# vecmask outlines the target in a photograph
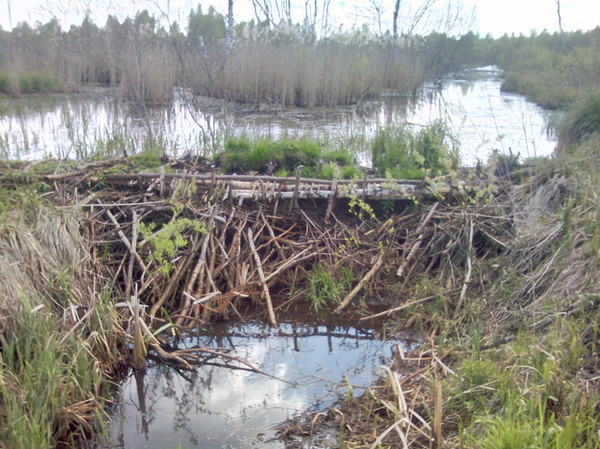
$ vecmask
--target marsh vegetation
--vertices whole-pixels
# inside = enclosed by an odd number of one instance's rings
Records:
[[[84,141],[75,159],[16,161],[9,151],[0,165],[0,446],[12,448],[80,446],[82,440],[107,434],[106,400],[125,367],[141,374],[150,357],[169,364],[184,377],[196,364],[217,359],[261,375],[270,373],[218,347],[174,345],[210,322],[258,313],[275,327],[286,309],[297,307],[319,314],[334,310],[363,322],[386,318],[386,333],[408,327],[424,335],[422,345],[409,354],[399,349],[378,385],[355,397],[348,381],[346,397],[332,408],[281,430],[290,448],[303,438],[318,438],[318,426],[326,424],[339,448],[380,447],[574,448],[597,449],[600,440],[598,354],[600,228],[598,222],[600,124],[597,95],[599,31],[493,38],[470,34],[457,38],[435,33],[402,42],[360,32],[322,36],[301,27],[248,23],[237,27],[233,52],[224,17],[197,9],[190,14],[186,33],[143,12],[121,23],[112,16],[103,28],[87,20],[65,32],[55,22],[1,32],[0,91],[12,96],[59,90],[76,90],[91,83],[112,86],[118,97],[142,104],[172,102],[175,85],[197,94],[282,108],[361,103],[387,89],[408,91],[461,65],[497,63],[507,71],[505,89],[520,91],[542,105],[569,109],[555,128],[559,144],[554,155],[522,161],[515,151],[496,154],[469,171],[459,165],[456,143],[443,122],[414,130],[396,122],[361,140],[378,175],[387,177],[392,191],[399,177],[419,178],[438,194],[426,199],[413,196],[370,201],[351,193],[365,176],[348,147],[299,136],[222,136],[207,159],[198,150],[181,159],[168,154],[177,144],[158,132],[136,140],[127,129]],[[224,172],[258,172],[289,177],[302,165],[306,175],[337,179],[348,177],[349,197],[336,203],[315,199],[287,202],[280,198],[245,202],[231,196],[226,183],[201,184],[194,176],[213,162]]]

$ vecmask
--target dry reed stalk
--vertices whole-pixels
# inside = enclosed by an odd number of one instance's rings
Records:
[[[11,223],[7,222],[0,226],[0,314],[3,318],[0,322],[0,333],[10,329],[17,321],[23,310],[23,295],[27,296],[33,307],[42,303],[43,297],[56,297],[57,306],[68,310],[74,297],[80,298],[79,305],[88,306],[92,298],[86,294],[93,284],[89,263],[90,259],[87,249],[80,231],[81,217],[73,211],[58,211],[45,206],[41,206],[36,210],[28,211],[31,217],[30,222],[24,222],[23,218],[15,216]],[[73,278],[74,284],[67,286],[76,294],[72,297],[61,295],[61,287],[56,281],[62,277]]]
[[[460,295],[456,306],[453,319],[457,320],[459,316],[461,311],[462,305],[466,295],[468,285],[471,279],[472,271],[472,258],[473,236],[473,223],[472,218],[469,222],[469,229],[467,245],[465,252],[467,261],[467,271],[464,280]]]
[[[442,427],[442,407],[443,403],[442,392],[442,385],[440,379],[436,374],[435,381],[435,398],[434,419],[432,427],[431,444],[431,449],[441,449],[443,444]]]
[[[395,431],[398,435],[404,449],[408,449],[408,444],[407,431],[410,425],[409,413],[402,385],[396,374],[388,367],[384,367],[388,375],[387,380],[391,384],[396,404],[382,399],[380,400],[386,408],[394,417],[394,423],[381,432],[369,448],[376,449],[380,445],[390,432]]]

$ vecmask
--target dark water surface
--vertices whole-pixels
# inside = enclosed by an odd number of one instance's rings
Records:
[[[113,412],[111,425],[112,447],[164,449],[181,447],[211,449],[221,448],[282,447],[279,442],[268,442],[274,435],[273,426],[306,410],[317,410],[333,404],[340,395],[348,394],[347,381],[356,386],[368,386],[381,374],[381,365],[388,365],[398,341],[382,341],[375,330],[330,325],[305,325],[284,323],[277,329],[258,323],[213,327],[203,336],[186,338],[178,344],[181,349],[199,346],[219,347],[229,350],[229,354],[242,358],[273,377],[241,369],[245,365],[217,357],[207,357],[192,371],[182,371],[160,364],[150,365],[146,372],[132,373],[125,382]],[[362,393],[362,388],[355,388],[354,393]]]

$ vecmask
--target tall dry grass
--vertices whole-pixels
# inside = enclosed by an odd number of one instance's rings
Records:
[[[87,20],[65,33],[55,22],[32,28],[24,24],[9,33],[0,30],[0,47],[7,50],[0,55],[0,68],[13,78],[32,72],[44,73],[59,80],[62,88],[77,89],[85,84],[98,83],[118,87],[122,98],[139,102],[160,103],[171,100],[174,86],[188,87],[201,94],[246,103],[264,103],[287,107],[293,106],[308,107],[353,104],[368,96],[379,94],[383,89],[394,89],[405,92],[413,91],[425,77],[424,59],[412,48],[395,46],[381,38],[360,32],[349,35],[334,35],[320,40],[313,36],[304,36],[297,30],[285,39],[279,38],[275,29],[263,35],[247,37],[241,31],[234,47],[230,47],[222,40],[181,33],[175,28],[169,31],[157,26],[154,18],[139,12],[135,18],[120,22],[111,16],[103,29]]]
[[[98,264],[93,264],[88,245],[82,232],[85,228],[82,213],[72,208],[59,210],[41,201],[37,194],[24,190],[0,191],[0,446],[16,449],[36,447],[79,447],[82,440],[102,429],[105,378],[121,361],[122,332],[105,279]]]
[[[89,266],[90,262],[83,237],[80,231],[81,222],[73,213],[61,213],[41,206],[33,211],[29,223],[24,223],[22,211],[16,210],[8,215],[0,227],[0,313],[3,318],[0,322],[0,333],[10,330],[19,320],[23,312],[23,298],[27,297],[34,308],[46,304],[47,297],[52,297],[56,307],[66,309],[72,305],[86,307],[94,299],[90,287],[93,283],[90,278]],[[72,279],[75,283],[68,285],[61,285],[61,279]],[[73,298],[78,298],[76,304]]]
[[[233,53],[221,67],[203,65],[201,60],[195,61],[191,67],[196,76],[190,78],[200,93],[237,102],[252,103],[260,102],[285,107],[302,107],[333,106],[343,104],[353,104],[369,96],[377,95],[385,89],[394,89],[406,92],[414,90],[423,80],[424,70],[422,63],[409,52],[376,44],[368,45],[346,44],[332,41],[314,44],[287,44],[277,45],[266,42],[240,42]]]

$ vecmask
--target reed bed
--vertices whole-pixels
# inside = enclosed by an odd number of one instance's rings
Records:
[[[220,35],[211,36],[208,29],[190,25],[187,35],[180,32],[177,23],[168,32],[145,10],[121,23],[111,16],[104,27],[99,27],[87,20],[67,32],[62,31],[55,20],[32,29],[25,22],[10,32],[0,32],[0,46],[7,49],[0,58],[0,91],[15,95],[61,89],[76,90],[84,85],[99,84],[117,87],[121,99],[143,103],[165,103],[172,100],[174,86],[186,88],[200,94],[239,102],[285,107],[312,107],[356,104],[367,97],[377,95],[387,88],[406,93],[414,91],[426,78],[425,59],[417,48],[394,45],[387,39],[359,32],[321,37],[296,28],[285,38],[278,37],[279,28],[249,35],[240,29],[232,48]]]
[[[402,92],[412,92],[419,86],[424,78],[424,69],[419,59],[408,50],[385,46],[374,43],[370,45],[344,44],[333,41],[314,44],[288,44],[278,45],[266,42],[240,42],[235,51],[218,69],[211,65],[208,69],[202,66],[202,60],[198,60],[193,67],[194,76],[190,78],[198,91],[203,94],[243,103],[259,103],[284,107],[311,107],[355,104],[368,97],[377,95],[387,88]]]

